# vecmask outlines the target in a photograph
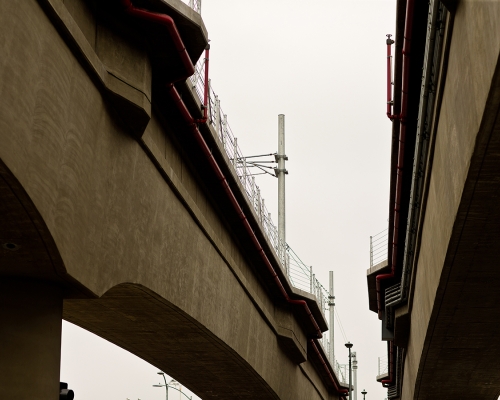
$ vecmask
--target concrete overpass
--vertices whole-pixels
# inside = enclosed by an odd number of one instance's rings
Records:
[[[61,0],[0,1],[0,234],[0,397],[8,399],[56,399],[59,391],[60,338],[62,317],[120,346],[170,374],[204,399],[338,399],[344,392],[317,338],[328,328],[316,296],[294,288],[282,268],[275,251],[215,131],[204,119],[202,106],[185,74],[186,63],[195,63],[207,45],[207,32],[200,15],[178,0],[107,1]],[[134,5],[158,14],[141,15]],[[171,24],[154,20],[158,18],[171,18]]]
[[[382,321],[382,338],[388,341],[389,373],[381,379],[391,399],[497,399],[500,394],[500,346],[498,341],[500,309],[500,211],[500,121],[498,117],[500,102],[500,3],[496,1],[443,1],[419,2],[398,0],[395,43],[394,106],[387,110],[393,121],[393,144],[391,180],[388,261],[368,270],[370,309],[378,313]]]

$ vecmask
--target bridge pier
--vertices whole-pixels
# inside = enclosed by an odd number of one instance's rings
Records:
[[[0,398],[4,399],[27,400],[35,399],[42,400],[53,400],[58,398],[59,393],[61,341],[62,308],[63,302],[62,291],[59,287],[47,283],[25,280],[4,279],[0,280]]]

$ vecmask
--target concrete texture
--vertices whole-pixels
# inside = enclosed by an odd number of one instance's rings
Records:
[[[401,399],[455,399],[459,398],[496,399],[500,392],[500,368],[498,364],[500,349],[497,339],[499,333],[500,301],[498,263],[500,259],[500,214],[498,209],[500,188],[500,123],[498,116],[500,101],[500,2],[461,0],[456,7],[439,118],[435,121],[436,133],[422,226],[420,247],[413,278],[408,309],[396,310],[396,318],[403,318],[407,326],[396,332],[396,342],[406,348]]]
[[[176,74],[177,64],[168,60],[170,48],[157,45],[156,31],[143,33],[144,26],[128,25],[125,33],[119,11],[111,15],[112,2],[99,8],[98,3],[73,0],[26,1],[17,4],[4,0],[0,1],[0,48],[5,57],[0,58],[0,214],[6,223],[1,226],[0,274],[3,278],[45,281],[60,288],[64,298],[63,317],[134,353],[178,379],[202,398],[334,399],[338,398],[314,354],[308,350],[307,338],[313,331],[306,315],[283,302],[244,232],[222,198],[220,189],[204,164],[199,164],[185,127],[163,91],[164,78]],[[198,16],[190,23],[190,13],[175,0],[164,3],[148,2],[149,7],[169,8],[177,18],[181,32],[192,38],[185,43],[190,54],[201,53],[206,36]],[[296,293],[294,297],[306,299],[317,317],[320,312],[313,296]],[[40,396],[9,397],[0,384],[0,397],[26,399]],[[223,170],[232,168],[219,156]],[[16,325],[5,326],[10,336]],[[324,319],[318,318],[321,327],[326,328]],[[154,71],[163,71],[157,79]],[[52,340],[60,340],[60,332]]]
[[[61,329],[63,295],[60,287],[40,282],[1,278],[0,283],[0,394],[3,399],[28,399],[53,400],[58,398],[59,392]]]

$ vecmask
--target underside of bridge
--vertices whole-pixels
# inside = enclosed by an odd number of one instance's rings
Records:
[[[204,112],[186,76],[182,77],[184,65],[179,58],[179,49],[166,27],[131,15],[131,1],[33,0],[18,2],[0,0],[0,328],[0,398],[13,399],[54,399],[58,397],[61,323],[62,317],[120,346],[170,374],[204,399],[338,399],[343,391],[316,338],[328,327],[315,297],[292,287],[220,143],[208,124],[198,123],[196,129],[185,121],[186,112],[201,120]],[[207,33],[200,15],[178,0],[136,0],[133,5],[171,18],[184,44],[189,63],[195,63],[208,45]],[[184,109],[169,95],[174,83]],[[223,187],[214,163],[226,179]],[[200,142],[211,150],[208,158]],[[252,227],[251,237],[244,221]]]
[[[500,324],[500,116],[500,3],[491,1],[446,1],[416,2],[398,1],[398,12],[396,42],[394,115],[400,113],[405,63],[410,65],[408,83],[407,120],[402,122],[397,116],[393,124],[393,155],[389,234],[389,262],[377,270],[367,270],[371,309],[382,317],[383,339],[388,341],[389,373],[380,379],[388,389],[389,398],[414,399],[448,399],[467,398],[496,400],[500,394]],[[411,38],[412,44],[409,60],[401,51],[405,38]],[[400,170],[402,174],[400,202],[396,200]],[[406,131],[404,154],[400,147],[402,129]],[[404,28],[413,22],[410,34]]]

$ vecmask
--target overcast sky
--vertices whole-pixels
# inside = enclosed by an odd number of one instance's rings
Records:
[[[387,393],[376,380],[378,356],[386,356],[386,344],[380,341],[381,326],[375,313],[368,311],[366,270],[369,266],[369,237],[387,228],[391,124],[385,115],[386,78],[385,35],[395,30],[395,0],[312,0],[308,2],[293,0],[203,0],[202,14],[211,42],[210,73],[212,84],[244,156],[277,151],[278,114],[285,113],[287,168],[289,172],[286,184],[287,242],[307,265],[312,265],[320,281],[328,287],[328,270],[334,270],[336,305],[348,340],[352,342],[358,358],[358,392],[367,389],[366,399],[384,399]],[[159,382],[157,369],[134,356],[68,323],[64,323],[61,376],[75,390],[76,400],[124,399],[159,400],[165,397],[164,389],[150,386]],[[276,223],[277,221],[277,180],[269,176],[258,176],[258,184]],[[348,363],[345,341],[336,325],[335,353],[340,363]],[[172,390],[170,400],[177,398]]]

